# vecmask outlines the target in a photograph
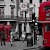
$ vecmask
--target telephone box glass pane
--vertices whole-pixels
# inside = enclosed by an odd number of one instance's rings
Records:
[[[44,10],[45,9],[46,10],[50,10],[50,6],[45,6]]]
[[[46,31],[50,31],[50,24],[46,24],[46,29],[45,27]]]

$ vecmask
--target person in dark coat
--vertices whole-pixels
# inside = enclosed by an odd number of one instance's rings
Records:
[[[0,34],[1,36],[1,45],[4,45],[2,44],[3,42],[5,46],[6,45],[5,42],[5,37],[3,29]]]

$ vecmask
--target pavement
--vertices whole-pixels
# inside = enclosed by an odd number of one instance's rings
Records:
[[[1,46],[0,44],[0,50],[41,50],[41,48],[43,48],[42,41],[42,36],[39,36],[39,40],[38,40],[36,45],[32,44],[34,45],[29,47],[28,48],[26,40],[23,44],[23,41],[15,41],[13,42],[13,46],[10,45],[10,42],[6,42],[6,45]],[[40,47],[41,45],[42,47]],[[34,42],[33,41],[33,43],[34,43]]]
[[[25,40],[24,44],[23,41],[15,41],[14,43],[13,41],[13,46],[10,45],[10,42],[6,42],[6,45],[1,46],[0,44],[0,50],[39,50],[38,46],[39,47],[38,45],[34,45],[30,47],[27,46],[27,42]]]
[[[1,46],[0,44],[0,50],[41,50],[41,48],[43,48],[42,41],[42,36],[39,36],[39,41],[38,39],[37,44],[29,47],[28,48],[26,40],[23,44],[23,41],[15,41],[13,42],[13,46],[10,45],[10,42],[6,42],[6,45]],[[41,45],[42,47],[40,47]],[[34,42],[33,41],[33,43],[34,43]]]

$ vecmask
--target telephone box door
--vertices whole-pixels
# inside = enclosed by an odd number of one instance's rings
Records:
[[[50,47],[50,24],[44,24],[44,35],[43,33],[44,37],[44,46]]]

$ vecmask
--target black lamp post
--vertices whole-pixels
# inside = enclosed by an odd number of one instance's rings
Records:
[[[35,7],[36,5],[34,3],[34,44],[36,44],[36,37],[35,26],[36,19],[35,16]]]
[[[26,32],[26,10],[25,12],[25,34]]]

